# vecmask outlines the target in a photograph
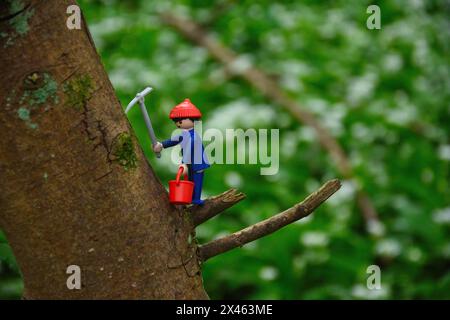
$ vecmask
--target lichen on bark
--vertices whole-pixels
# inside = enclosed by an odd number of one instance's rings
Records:
[[[133,169],[137,167],[137,158],[134,145],[133,140],[130,134],[126,132],[122,132],[115,139],[112,146],[112,152],[111,152],[114,157],[114,161],[118,163],[127,171]]]
[[[50,104],[57,104],[59,100],[57,93],[58,89],[58,85],[54,78],[48,73],[40,73],[34,72],[26,77],[24,81],[24,91],[19,100],[19,107],[17,110],[18,117],[22,120],[32,129],[38,129],[38,123],[33,123],[31,119],[32,111],[35,110],[44,105],[46,111],[50,108]]]
[[[76,77],[68,82],[63,86],[63,90],[66,95],[66,105],[73,107],[77,109],[81,109],[91,97],[94,90],[94,86],[92,78],[88,75],[82,75]]]
[[[26,89],[20,101],[21,104],[24,103],[28,104],[31,107],[37,106],[49,102],[55,104],[59,103],[59,99],[57,95],[58,88],[58,84],[49,73],[45,73],[41,74],[37,73],[33,73],[25,79],[25,85]]]
[[[30,110],[26,108],[22,107],[20,107],[17,111],[18,117],[26,123],[28,127],[29,127],[32,129],[37,129],[38,125],[37,124],[32,122],[30,116]]]
[[[13,45],[16,38],[25,36],[29,31],[29,22],[30,18],[34,15],[34,9],[25,6],[21,0],[8,0],[9,6],[9,13],[15,16],[10,19],[9,22],[11,29],[9,32],[4,32],[0,33],[1,38],[7,38],[3,47],[6,48]]]

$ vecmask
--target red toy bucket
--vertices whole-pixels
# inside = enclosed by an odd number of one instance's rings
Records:
[[[183,167],[180,167],[176,176],[176,180],[169,181],[169,198],[170,202],[177,205],[190,204],[192,201],[192,197],[194,186],[193,182],[187,180],[187,176],[185,172],[184,176],[184,180],[180,181],[181,174],[183,173]]]

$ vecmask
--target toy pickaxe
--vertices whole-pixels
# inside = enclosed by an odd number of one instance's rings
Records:
[[[128,112],[138,101],[140,106],[141,112],[144,118],[149,135],[151,140],[152,146],[155,146],[157,144],[157,140],[152,126],[151,121],[147,112],[146,107],[144,101],[146,95],[150,93],[150,92],[154,89],[150,87],[146,87],[142,92],[138,93],[134,99],[130,102],[125,111],[125,113],[129,113]],[[159,158],[161,157],[161,153],[156,153],[156,157]]]

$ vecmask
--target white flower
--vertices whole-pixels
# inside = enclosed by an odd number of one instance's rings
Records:
[[[361,123],[355,123],[355,124],[351,126],[351,132],[353,137],[359,141],[367,143],[371,143],[374,139],[374,135],[370,129],[370,128],[365,125]]]
[[[315,130],[308,126],[303,126],[298,129],[298,131],[299,141],[308,142],[314,142],[317,140],[317,136]]]
[[[324,247],[328,245],[329,241],[328,235],[322,232],[318,232],[312,231],[306,233],[302,235],[300,240],[303,245],[307,247]]]
[[[102,47],[104,43],[104,37],[110,34],[117,32],[121,30],[127,26],[127,20],[122,17],[113,16],[115,17],[109,17],[104,19],[97,23],[90,25],[89,28],[95,43],[98,48]]]
[[[299,140],[298,134],[294,131],[295,132],[288,132],[284,134],[282,139],[281,142],[282,146],[281,147],[281,152],[284,157],[291,157],[295,155],[297,151],[297,147]]]
[[[384,239],[377,243],[375,250],[376,249],[377,254],[382,256],[389,257],[394,257],[398,256],[401,252],[402,249],[400,244],[397,240],[393,239]]]
[[[450,207],[445,208],[441,209],[435,211],[433,214],[433,221],[438,224],[450,224]]]
[[[236,172],[232,171],[226,173],[224,178],[225,180],[225,182],[228,186],[236,188],[240,187],[242,184],[242,179],[240,174]]]
[[[345,202],[353,201],[354,196],[356,191],[356,186],[354,182],[347,180],[346,181],[342,181],[342,185],[340,189],[340,190],[327,200],[327,203],[333,206],[337,206],[340,205]]]
[[[231,72],[237,74],[241,74],[248,70],[248,69],[252,67],[252,61],[250,56],[246,55],[241,55],[231,62],[229,66],[228,67],[230,71]]]
[[[450,161],[450,145],[440,145],[439,148],[438,154],[440,159]]]
[[[276,117],[276,114],[272,107],[268,105],[254,105],[247,99],[241,99],[230,102],[231,103],[217,107],[212,113],[205,124],[206,129],[212,128],[222,130],[235,128],[237,124],[245,128],[250,128],[258,126],[270,125]]]
[[[262,279],[268,281],[274,280],[278,275],[278,271],[276,268],[269,266],[265,266],[267,267],[264,267],[260,270],[259,275],[261,278]]]
[[[163,80],[158,73],[152,71],[147,64],[143,60],[137,59],[118,59],[114,64],[113,68],[109,75],[114,87],[122,90],[131,92],[144,83],[147,84],[151,84],[157,87],[163,87]]]
[[[403,64],[403,60],[401,56],[401,55],[393,53],[385,56],[383,62],[383,67],[386,71],[390,72],[394,72],[398,71],[402,68]]]
[[[383,224],[377,220],[372,219],[370,220],[369,221],[367,227],[368,232],[372,235],[377,236],[383,236],[385,233],[385,228]]]
[[[377,76],[373,73],[367,73],[365,75],[351,79],[348,85],[347,92],[347,99],[351,105],[356,105],[365,99],[371,97],[377,81]]]

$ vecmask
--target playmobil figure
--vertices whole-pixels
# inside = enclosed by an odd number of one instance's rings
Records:
[[[194,182],[194,190],[192,198],[192,204],[202,205],[204,202],[201,198],[202,187],[203,183],[204,170],[211,166],[210,165],[204,151],[204,147],[200,136],[194,131],[194,122],[201,119],[201,112],[189,99],[185,99],[184,101],[173,108],[170,113],[169,118],[172,119],[177,127],[183,130],[182,134],[173,137],[165,141],[156,143],[153,148],[156,153],[161,152],[163,148],[169,148],[181,143],[182,159],[182,164],[179,166],[184,168],[184,172],[188,171],[188,176],[190,181]]]

